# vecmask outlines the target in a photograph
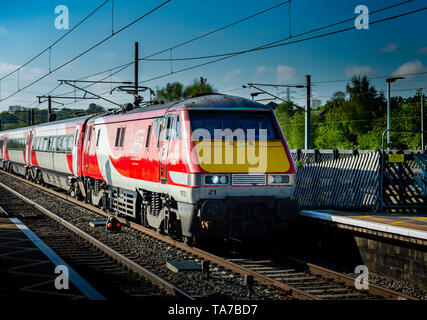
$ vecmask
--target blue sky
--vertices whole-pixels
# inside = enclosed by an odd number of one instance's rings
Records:
[[[379,24],[371,25],[368,30],[353,30],[321,38],[242,55],[212,64],[145,83],[154,89],[164,86],[168,82],[178,81],[188,84],[202,76],[220,92],[249,97],[250,90],[241,88],[242,84],[249,82],[296,84],[304,81],[304,74],[311,74],[313,83],[312,96],[325,102],[336,90],[344,90],[346,82],[326,83],[315,83],[319,81],[350,79],[352,74],[365,74],[372,77],[400,73],[427,72],[427,10],[422,12]],[[76,79],[129,62],[133,59],[133,46],[136,40],[140,44],[140,57],[156,52],[233,22],[282,2],[278,0],[227,0],[206,1],[188,0],[172,0],[171,2],[82,57],[27,89],[0,103],[0,110],[5,110],[10,105],[14,104],[35,106],[36,95],[42,95],[57,86],[57,79]],[[56,5],[68,6],[70,29],[104,1],[56,0],[11,2],[2,0],[0,6],[0,77],[17,67],[48,46],[67,31],[55,29],[54,22],[57,16],[54,12]],[[172,54],[174,58],[214,54],[248,49],[289,36],[288,4],[192,43],[173,50]],[[349,18],[358,16],[354,12],[356,5],[366,5],[371,12],[401,1],[359,0],[333,1],[293,0],[291,4],[291,31],[293,35]],[[51,49],[51,69],[55,68],[111,34],[111,1],[64,39]],[[163,2],[151,0],[138,1],[124,0],[114,0],[114,27],[115,31]],[[49,55],[46,53],[19,72],[19,84],[21,88],[49,71]],[[393,83],[392,93],[405,96],[414,94],[415,90],[404,90],[427,86],[427,73]],[[140,63],[140,81],[170,72],[171,62],[144,62]],[[369,16],[370,22],[426,6],[425,1],[415,0],[409,3]],[[18,73],[1,81],[1,98],[5,97],[18,89]],[[113,77],[115,81],[130,81],[134,78],[132,66]],[[133,100],[129,95],[113,93],[104,96],[119,103],[125,103]],[[174,71],[207,61],[207,60],[173,62],[172,67]],[[298,104],[304,105],[305,90],[292,88],[291,95]],[[309,35],[314,35],[354,26],[354,20],[344,24]],[[109,91],[111,85],[95,85],[92,90],[97,93]],[[380,90],[386,90],[385,79],[375,79],[372,83]],[[55,90],[53,94],[59,94],[70,91],[70,87],[62,86]],[[90,101],[74,103],[67,107],[85,107]],[[286,91],[271,89],[272,93],[286,96]],[[167,52],[157,58],[169,58],[171,52]],[[104,106],[112,107],[108,103],[100,102]]]

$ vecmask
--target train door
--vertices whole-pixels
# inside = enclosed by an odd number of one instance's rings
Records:
[[[75,176],[78,176],[79,174],[78,170],[79,170],[78,164],[79,162],[79,147],[78,149],[79,141],[79,133],[80,135],[79,125],[77,125],[76,128],[74,140],[74,145],[72,151],[72,160],[73,172]]]
[[[26,151],[26,158],[25,156],[26,163],[27,165],[31,165],[31,152],[32,136],[32,132],[30,131],[27,136]]]
[[[167,183],[167,161],[169,150],[170,132],[173,125],[173,117],[168,115],[165,119],[164,124],[161,129],[159,139],[160,143],[159,162],[159,179],[161,183]]]
[[[85,147],[84,164],[86,170],[89,170],[90,159],[89,155],[92,138],[94,129],[93,125],[89,125],[86,131],[88,136],[87,135],[86,143]]]

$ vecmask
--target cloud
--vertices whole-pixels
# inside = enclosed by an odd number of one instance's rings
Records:
[[[0,76],[2,76],[18,68],[20,67],[17,65],[10,64],[4,63],[0,63]]]
[[[416,54],[423,55],[427,55],[427,46],[423,46],[419,48],[416,52]]]
[[[396,50],[398,46],[396,43],[390,42],[389,44],[380,50],[380,52],[385,53],[390,53],[396,51]]]
[[[43,69],[38,67],[33,67],[29,68],[25,67],[20,70],[20,80],[26,81],[27,80],[35,80],[35,79],[40,77],[46,73],[47,72]],[[21,66],[18,65],[11,64],[5,63],[1,63],[0,61],[0,76],[3,76],[15,70]]]
[[[104,53],[104,57],[106,57],[108,59],[115,59],[118,55],[118,53],[117,52],[109,51]]]
[[[261,75],[265,74],[268,70],[269,68],[263,65],[260,66],[256,68],[256,73],[257,75]]]
[[[285,82],[295,80],[298,78],[296,69],[286,65],[279,65],[276,67],[276,71],[277,81],[280,82]]]
[[[369,66],[351,66],[345,68],[345,76],[349,78],[353,77],[355,75],[363,76],[364,75],[368,76],[376,74],[377,72]]]
[[[396,70],[392,72],[392,75],[398,75],[414,73],[421,72],[425,71],[425,69],[421,62],[418,60],[414,60],[416,61],[410,61],[403,64],[399,66]]]
[[[225,83],[229,83],[233,81],[243,73],[243,70],[241,69],[234,69],[227,72],[226,73],[224,77],[224,81]]]
[[[5,27],[2,25],[0,25],[0,36],[5,36],[7,35],[7,31]]]

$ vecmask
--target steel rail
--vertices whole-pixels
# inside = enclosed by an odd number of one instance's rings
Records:
[[[192,255],[211,262],[219,266],[221,266],[233,272],[243,276],[250,275],[254,277],[254,280],[261,284],[277,288],[285,292],[293,298],[303,300],[320,300],[320,298],[286,284],[270,278],[247,268],[241,266],[226,259],[217,256],[201,249],[187,246],[183,243],[157,233],[156,231],[150,229],[120,217],[116,218],[124,225],[144,233],[151,237],[173,246]],[[108,217],[112,215],[102,210],[91,205],[78,200],[70,196],[32,182],[7,172],[0,172],[19,180],[27,184],[49,193],[62,199],[101,215]],[[39,206],[39,205],[30,200],[34,205]],[[1,182],[0,186],[4,186]],[[58,217],[62,221],[63,219]]]
[[[190,247],[183,243],[166,236],[160,234],[153,230],[120,217],[116,217],[122,224],[163,242],[173,246],[192,255],[211,262],[227,269],[242,276],[249,275],[253,276],[255,281],[261,284],[277,288],[285,292],[293,298],[303,300],[323,300],[314,295],[263,275],[255,271],[198,248]],[[332,278],[348,285],[354,285],[355,278],[336,272],[332,270],[291,257],[281,255],[277,255],[278,258],[294,265],[299,268],[307,269],[314,274]],[[86,209],[107,217],[112,216],[101,209],[84,202],[78,200],[70,196],[35,183],[7,172],[1,171],[3,173],[53,195]],[[380,295],[386,299],[399,300],[419,300],[416,298],[388,289],[373,284],[369,284],[369,293],[375,295]]]
[[[196,299],[183,291],[169,282],[143,267],[134,262],[116,251],[93,237],[62,218],[58,216],[42,206],[27,198],[18,192],[0,182],[0,186],[35,208],[45,214],[70,230],[107,254],[114,259],[143,277],[164,290],[168,293],[186,300],[196,301]],[[29,181],[23,180],[27,182]]]
[[[319,275],[323,277],[330,278],[343,283],[350,286],[354,286],[355,278],[332,270],[326,268],[321,266],[317,265],[292,257],[280,254],[275,253],[274,255],[277,259],[295,267],[307,270],[314,274]],[[369,283],[369,289],[364,291],[370,294],[381,296],[388,300],[419,300],[417,298],[373,284]]]

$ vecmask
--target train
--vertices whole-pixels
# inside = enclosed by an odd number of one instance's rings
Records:
[[[205,238],[240,239],[266,236],[283,231],[289,221],[295,220],[298,215],[298,205],[292,197],[295,190],[296,170],[289,148],[273,109],[266,105],[240,97],[221,94],[201,94],[181,101],[149,104],[142,107],[126,104],[118,110],[94,115],[90,115],[0,132],[0,169],[20,175],[39,184],[52,186],[62,189],[70,195],[118,216],[122,216],[163,233],[181,237],[188,245]]]

